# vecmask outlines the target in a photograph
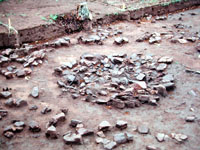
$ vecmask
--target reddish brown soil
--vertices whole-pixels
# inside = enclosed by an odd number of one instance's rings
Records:
[[[65,145],[62,139],[62,135],[68,131],[72,130],[69,126],[70,119],[74,118],[82,120],[86,127],[96,129],[99,123],[106,119],[114,125],[116,120],[120,119],[128,121],[128,131],[134,134],[134,142],[119,146],[115,149],[122,150],[130,150],[134,149],[138,150],[145,149],[146,145],[155,145],[164,150],[174,149],[175,150],[199,150],[200,144],[200,126],[196,120],[194,123],[186,123],[184,118],[189,115],[195,115],[200,120],[200,84],[199,75],[191,74],[185,72],[185,66],[200,70],[200,63],[199,54],[194,48],[197,43],[177,44],[170,43],[170,41],[164,38],[160,44],[150,45],[146,42],[138,43],[134,41],[147,31],[150,32],[157,32],[172,31],[177,34],[177,29],[173,28],[173,24],[182,23],[188,25],[192,25],[192,28],[183,30],[186,36],[192,35],[199,30],[200,18],[200,9],[185,12],[185,16],[182,16],[183,21],[179,21],[180,14],[176,14],[165,21],[159,21],[154,24],[145,21],[140,24],[132,22],[121,22],[111,25],[111,27],[117,27],[124,31],[123,36],[129,37],[129,43],[120,47],[113,44],[114,37],[106,40],[102,46],[98,45],[84,45],[76,44],[76,39],[81,35],[87,34],[83,32],[77,34],[69,35],[74,45],[68,48],[60,48],[48,54],[48,60],[40,67],[35,68],[29,80],[19,79],[7,80],[0,75],[0,84],[1,88],[6,87],[12,87],[13,97],[19,97],[28,101],[29,105],[35,104],[40,108],[35,112],[29,111],[27,107],[17,109],[5,108],[3,104],[4,100],[0,100],[0,105],[9,111],[9,115],[0,122],[0,132],[6,125],[10,124],[10,120],[15,119],[20,119],[26,123],[33,119],[39,121],[42,128],[39,138],[34,138],[32,133],[28,132],[27,126],[22,133],[17,134],[13,139],[9,140],[1,135],[0,142],[0,148],[4,150],[20,150],[24,149],[28,150],[39,149],[43,150],[58,149],[96,150],[103,149],[101,145],[95,144],[94,136],[84,138],[84,145],[71,146]],[[85,52],[104,54],[110,54],[123,52],[129,55],[133,53],[153,54],[157,57],[162,56],[173,56],[174,62],[168,70],[175,75],[176,83],[176,88],[168,97],[161,99],[159,106],[155,107],[147,105],[134,109],[110,109],[94,104],[84,102],[78,99],[74,100],[68,95],[64,95],[60,96],[61,92],[56,83],[58,78],[53,75],[54,68],[65,62],[77,59]],[[60,110],[60,108],[69,108],[69,113],[65,122],[57,128],[60,135],[59,139],[55,140],[47,140],[44,133],[46,124],[50,118]],[[176,144],[173,139],[160,144],[154,137],[159,131],[169,135],[173,132],[186,134],[189,137],[187,141],[181,144]],[[144,136],[132,130],[137,126],[145,123],[150,129],[150,134]],[[39,99],[34,99],[29,96],[31,90],[35,85],[39,86],[41,93]],[[47,105],[54,109],[50,114],[43,115],[39,112]],[[109,139],[118,131],[113,131],[106,134]],[[195,90],[197,97],[188,94],[189,90]],[[189,12],[195,12],[199,15],[191,16]],[[164,24],[168,28],[161,28]],[[190,111],[191,106],[195,112]]]

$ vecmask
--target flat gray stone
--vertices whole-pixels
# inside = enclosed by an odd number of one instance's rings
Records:
[[[140,125],[140,127],[139,125],[137,129],[139,133],[144,134],[148,134],[149,132],[149,128],[148,127],[144,125]]]
[[[137,75],[136,79],[140,81],[141,81],[145,78],[145,74],[141,73],[138,75]]]
[[[34,86],[31,92],[31,96],[34,98],[37,98],[39,95],[39,88],[36,86],[35,88]]]
[[[64,135],[63,139],[66,144],[82,144],[82,139],[81,135],[80,135],[73,133],[74,134],[70,133],[66,134],[68,135]]]
[[[163,63],[161,63],[157,66],[156,70],[159,71],[163,71],[167,68],[167,64]]]
[[[110,150],[114,149],[117,145],[117,143],[113,141],[110,142],[106,144],[104,144],[104,149],[106,150]]]
[[[128,124],[127,122],[122,120],[118,120],[116,124],[116,127],[120,129],[124,129],[127,128]]]
[[[30,121],[29,124],[29,130],[33,132],[40,132],[41,130],[41,129],[38,122],[34,121]]]
[[[185,119],[186,122],[194,122],[196,118],[195,116],[187,116]]]
[[[50,128],[49,126],[45,134],[47,138],[56,139],[58,138],[58,135],[55,127],[54,126],[50,126]]]
[[[123,144],[127,142],[127,137],[125,133],[117,133],[119,134],[115,134],[114,137],[114,141],[118,144]]]
[[[76,127],[77,125],[82,123],[82,121],[76,119],[72,119],[70,123],[71,128],[72,127]]]
[[[0,97],[3,98],[8,98],[12,96],[12,93],[8,91],[2,91],[4,92],[0,92]]]
[[[98,129],[98,130],[102,131],[106,131],[110,129],[111,128],[111,124],[107,121],[103,121],[99,124]]]

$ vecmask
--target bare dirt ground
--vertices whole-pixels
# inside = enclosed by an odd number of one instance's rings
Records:
[[[41,1],[33,0],[17,0],[15,1],[9,0],[5,1],[0,3],[0,21],[6,24],[8,23],[8,18],[10,18],[12,26],[16,29],[18,30],[35,27],[40,25],[47,24],[47,20],[42,19],[44,18],[44,17],[48,19],[50,14],[63,14],[71,12],[77,9],[78,4],[84,1],[80,0],[45,0]],[[94,18],[99,16],[119,12],[120,10],[123,6],[125,3],[125,7],[138,8],[160,3],[168,2],[169,0],[146,1],[136,0],[130,0],[126,1],[120,0],[90,0],[92,1],[87,1],[89,9],[90,9],[92,13]],[[7,28],[0,26],[0,32],[7,32]]]
[[[97,129],[97,127],[101,121],[106,120],[114,125],[117,120],[124,120],[128,122],[128,128],[124,131],[128,131],[134,135],[134,142],[118,146],[116,149],[121,150],[129,150],[133,149],[138,150],[145,149],[147,145],[154,145],[158,147],[162,150],[167,150],[171,149],[178,150],[199,150],[200,146],[200,125],[199,121],[200,117],[200,76],[195,74],[185,72],[185,68],[189,67],[196,70],[200,70],[200,62],[199,53],[194,49],[197,42],[193,43],[189,42],[185,44],[175,43],[171,43],[169,39],[162,38],[162,43],[151,45],[147,42],[136,43],[135,40],[146,32],[171,32],[176,36],[184,33],[184,37],[191,36],[200,31],[199,29],[200,21],[200,9],[185,11],[183,17],[180,13],[169,16],[167,20],[152,23],[143,19],[140,24],[133,22],[119,22],[111,25],[111,27],[123,30],[123,35],[129,39],[129,43],[122,46],[113,45],[114,37],[105,40],[104,45],[89,45],[77,44],[77,38],[81,35],[86,35],[87,33],[83,32],[75,34],[69,35],[73,45],[67,48],[65,47],[57,49],[47,55],[47,61],[39,67],[33,68],[30,80],[20,79],[15,79],[7,80],[0,75],[0,88],[8,87],[12,89],[13,97],[19,97],[28,101],[29,106],[21,108],[8,108],[4,106],[4,100],[0,99],[0,106],[9,111],[9,115],[0,122],[0,133],[5,126],[10,124],[11,120],[16,119],[22,120],[26,123],[31,120],[35,120],[39,122],[42,130],[39,134],[34,134],[28,131],[27,127],[20,133],[18,133],[10,140],[0,135],[0,149],[5,150],[20,150],[24,149],[29,150],[38,149],[42,150],[57,149],[98,150],[103,149],[102,145],[95,144],[95,136],[84,137],[84,145],[67,145],[63,143],[62,135],[68,131],[73,130],[69,127],[69,123],[72,118],[82,120],[86,127],[93,129]],[[62,96],[61,92],[56,83],[58,78],[53,75],[54,68],[61,65],[62,63],[78,59],[82,54],[87,52],[97,54],[111,54],[126,53],[130,56],[133,53],[152,54],[156,57],[165,56],[172,56],[175,62],[168,68],[168,72],[173,73],[175,77],[176,85],[176,89],[169,94],[166,98],[162,98],[157,107],[146,105],[138,108],[130,109],[109,109],[103,106],[82,101],[78,99],[74,100],[67,94]],[[50,118],[58,112],[62,108],[68,108],[67,120],[62,124],[57,127],[60,137],[56,140],[50,140],[45,138],[45,127]],[[169,135],[172,133],[181,133],[188,136],[188,140],[183,143],[177,143],[173,140],[165,141],[161,143],[156,140],[155,135],[160,132]],[[150,133],[146,135],[141,135],[133,129],[142,124],[149,126]],[[29,94],[34,86],[39,86],[40,91],[40,95],[38,99],[33,99]],[[44,115],[39,112],[47,105],[52,108],[52,112]],[[196,115],[196,120],[192,123],[187,123],[184,118],[190,115]],[[173,25],[179,23],[189,26],[193,28],[176,29]],[[120,131],[115,130],[106,133],[106,137],[112,139],[112,136]],[[30,111],[28,107],[34,104],[39,107],[37,111]],[[195,91],[196,96],[188,94],[191,90]],[[198,15],[191,15],[191,12],[194,12]],[[179,20],[179,17],[182,17],[183,21]]]

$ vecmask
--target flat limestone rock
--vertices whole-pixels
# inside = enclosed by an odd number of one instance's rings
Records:
[[[106,131],[110,129],[111,128],[111,124],[107,121],[103,121],[99,124],[98,129],[98,130],[102,131]]]
[[[36,86],[35,88],[34,86],[31,92],[31,96],[34,98],[37,98],[39,95],[39,88]]]

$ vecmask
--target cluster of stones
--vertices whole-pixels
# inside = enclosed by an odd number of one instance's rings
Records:
[[[72,119],[69,124],[70,127],[74,128],[74,130],[69,131],[62,136],[64,143],[71,145],[74,144],[84,144],[84,136],[95,135],[95,142],[102,145],[106,150],[110,150],[115,148],[119,145],[131,142],[134,140],[134,134],[127,132],[121,132],[128,127],[128,122],[122,120],[118,120],[115,125],[116,126],[111,125],[108,121],[103,121],[98,125],[97,130],[91,129],[85,127],[82,121],[76,119]],[[27,124],[21,120],[14,120],[3,129],[3,135],[8,138],[12,138],[16,134],[23,131],[27,125],[30,132],[37,133],[42,131],[42,130],[38,121],[34,120],[29,121]],[[57,132],[57,127],[61,125],[65,122],[68,111],[67,109],[60,109],[61,112],[51,117],[46,126],[45,132],[45,136],[49,139],[56,139],[60,137],[60,133]],[[27,102],[23,100],[15,100],[11,98],[13,94],[7,90],[0,92],[0,98],[7,99],[5,105],[9,107],[18,107],[22,106],[27,105]],[[171,133],[171,136],[164,133],[157,133],[155,136],[158,142],[162,142],[166,141],[170,139],[175,139],[179,143],[181,143],[188,139],[188,136],[180,133]],[[139,133],[144,135],[150,133],[149,127],[145,125],[140,125],[134,130]],[[34,98],[39,98],[39,88],[34,86],[30,94]],[[194,122],[196,118],[195,116],[187,116],[185,119],[186,122]],[[0,116],[5,117],[9,112],[0,108]],[[110,138],[106,137],[106,133],[110,131],[114,131],[118,131]],[[148,150],[152,149],[156,150],[159,148],[153,145],[149,145],[145,148]],[[40,112],[45,114],[45,112],[49,112],[50,108],[46,107]],[[29,110],[36,110],[38,106],[34,106]]]
[[[9,91],[3,91],[1,92],[0,93],[0,98],[6,99],[8,99],[4,102],[5,106],[10,107],[22,107],[27,105],[28,104],[26,100],[23,100],[19,98],[15,99],[10,97],[12,97],[12,93]]]
[[[1,65],[0,73],[8,79],[14,78],[15,76],[20,77],[24,77],[31,74],[32,72],[33,71],[29,68],[27,67],[34,67],[38,66],[44,62],[46,55],[47,52],[53,50],[49,48],[57,48],[63,46],[69,46],[70,44],[70,39],[67,37],[62,37],[64,38],[60,38],[50,43],[46,42],[47,43],[33,45],[25,44],[20,48],[13,49],[9,48],[5,50],[3,50],[0,54],[0,67]],[[16,67],[18,66],[13,65],[11,65],[15,63],[19,63],[23,65],[19,68]]]
[[[99,124],[98,129],[97,135],[98,137],[96,139],[96,143],[98,144],[102,144],[104,148],[104,149],[109,150],[113,149],[118,146],[118,145],[123,144],[130,142],[134,141],[133,140],[133,134],[127,132],[123,132],[115,133],[117,134],[113,135],[113,139],[107,139],[104,133],[109,131],[109,130],[113,129],[113,126],[107,121],[103,121]],[[121,130],[126,129],[128,125],[128,123],[127,122],[122,120],[118,120],[116,123],[115,127]]]
[[[77,99],[77,98],[94,103],[108,105],[123,109],[126,107],[131,108],[138,107],[144,104],[158,105],[158,102],[161,96],[167,96],[167,92],[174,89],[175,86],[173,74],[167,74],[165,70],[166,70],[169,64],[173,62],[173,59],[167,56],[159,58],[158,60],[154,59],[151,55],[147,55],[133,54],[129,57],[125,54],[118,54],[110,56],[103,55],[83,54],[79,61],[70,62],[63,65],[55,68],[55,74],[59,77],[61,77],[61,79],[57,81],[58,86],[62,89],[63,92],[71,93],[72,99]]]
[[[78,43],[83,44],[94,44],[103,45],[103,41],[108,38],[111,37],[116,36],[122,34],[122,31],[117,29],[113,29],[109,27],[108,29],[104,29],[100,28],[94,29],[92,34],[84,36],[80,36],[78,39]],[[114,44],[121,45],[129,42],[127,38],[125,37],[118,36],[120,37],[116,37],[114,41]]]
[[[195,42],[200,39],[200,34],[198,32],[193,34],[193,36],[189,35],[190,36],[186,36],[184,31],[183,29],[189,30],[188,29],[192,28],[192,26],[190,26],[180,23],[172,25],[174,28],[178,29],[178,31],[177,33],[173,33],[173,31],[157,33],[158,32],[151,33],[147,32],[142,36],[135,41],[137,42],[141,42],[148,41],[150,45],[151,44],[160,43],[162,39],[162,35],[164,39],[170,39],[171,44],[172,43],[176,43],[185,44],[189,42]],[[167,19],[167,16],[158,16],[154,18],[151,16],[147,16],[146,18],[147,20],[151,20],[152,23],[155,23],[156,21],[165,20]],[[186,14],[182,13],[181,12],[181,16],[183,16]],[[168,26],[162,26],[162,28],[166,28]],[[182,21],[182,17],[180,17],[179,20]]]
[[[10,79],[16,77],[14,76],[20,77],[24,77],[31,74],[32,72],[33,71],[29,68],[27,68],[25,67],[32,66],[38,66],[38,65],[43,63],[42,59],[43,60],[46,54],[46,52],[44,49],[37,51],[30,52],[34,49],[30,47],[25,47],[27,48],[13,49],[7,49],[3,51],[2,52],[0,56],[0,64],[2,67],[0,70],[0,74],[4,75],[7,79]],[[22,64],[23,64],[23,67],[19,68],[18,68],[14,65],[10,65],[15,62]],[[2,68],[4,67],[5,69]],[[28,54],[29,52],[29,56]]]
[[[161,41],[161,34],[156,32],[152,33],[152,34],[148,32],[146,32],[143,36],[137,39],[136,42],[140,42],[149,41],[149,44],[160,43]]]

